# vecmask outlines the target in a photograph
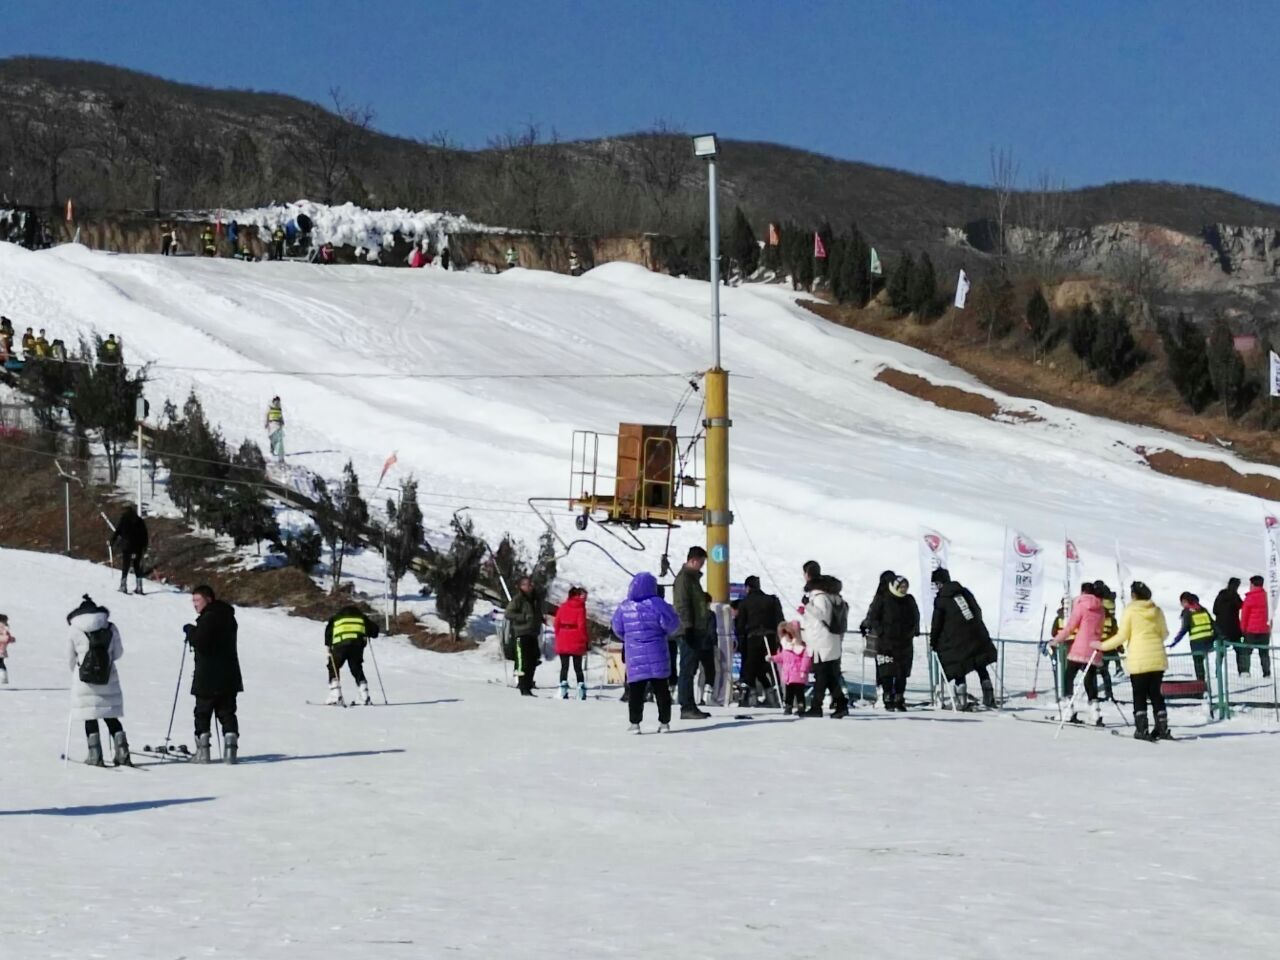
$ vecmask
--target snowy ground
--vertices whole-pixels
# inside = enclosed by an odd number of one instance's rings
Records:
[[[334,478],[350,456],[368,488],[392,450],[400,454],[392,480],[411,472],[421,480],[420,498],[433,534],[446,529],[453,511],[466,506],[492,543],[507,529],[532,546],[543,527],[525,503],[528,497],[568,497],[572,431],[613,432],[620,421],[669,422],[685,389],[684,377],[708,364],[707,286],[612,263],[578,278],[519,270],[499,275],[100,254],[72,244],[37,254],[0,244],[0,312],[73,342],[80,333],[111,331],[123,336],[127,360],[153,360],[152,409],[195,388],[234,444],[247,435],[263,442],[262,417],[272,393],[283,397],[291,462]],[[916,534],[924,524],[952,539],[952,570],[990,610],[997,606],[999,553],[1006,524],[1046,545],[1050,582],[1058,582],[1064,534],[1081,548],[1084,577],[1115,581],[1117,540],[1134,575],[1148,581],[1171,616],[1182,589],[1211,598],[1228,576],[1260,572],[1262,503],[1254,498],[1156,475],[1131,451],[1138,444],[1231,461],[1229,454],[1167,435],[1018,400],[1042,422],[998,423],[924,404],[873,379],[885,364],[982,392],[968,375],[920,352],[828,324],[797,306],[782,288],[755,285],[724,290],[724,358],[732,374],[733,578],[756,572],[791,607],[799,598],[801,563],[814,557],[843,579],[855,612],[865,608],[880,570],[917,571]],[[603,552],[583,546],[560,562],[561,584],[585,583],[604,607],[623,592],[627,576]],[[656,569],[664,538],[646,534],[647,553],[632,553],[593,527],[587,534],[628,570]],[[689,526],[671,538],[674,559],[703,534]],[[699,396],[677,418],[684,435],[697,428]],[[565,540],[575,538],[567,509],[552,513]],[[618,378],[636,373],[673,375],[648,380]]]
[[[828,958],[833,956],[997,958],[1146,957],[1269,956],[1280,946],[1273,881],[1280,843],[1267,810],[1280,782],[1269,731],[1232,722],[1199,732],[1209,738],[1153,746],[1089,731],[1064,732],[1002,717],[856,710],[848,720],[736,719],[720,710],[706,723],[679,723],[670,736],[629,737],[615,690],[584,703],[520,698],[498,683],[502,667],[487,655],[431,655],[388,640],[375,648],[392,705],[343,710],[306,705],[324,694],[322,639],[318,625],[267,611],[240,611],[242,757],[239,767],[152,764],[132,772],[61,764],[67,705],[64,616],[85,589],[110,605],[123,634],[126,726],[135,745],[164,736],[190,604],[183,594],[120,597],[109,570],[52,556],[0,551],[0,580],[18,643],[10,651],[11,687],[0,689],[0,769],[3,775],[0,935],[4,956],[18,958],[302,958],[551,957]],[[189,662],[175,728],[190,744]],[[76,730],[71,756],[83,758],[83,735]]]

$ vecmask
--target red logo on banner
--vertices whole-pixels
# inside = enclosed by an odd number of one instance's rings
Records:
[[[1076,547],[1073,541],[1067,540],[1066,543],[1066,559],[1070,562],[1079,562],[1080,558]]]
[[[942,544],[942,539],[938,536],[934,534],[927,534],[922,538],[931,552],[938,553]]]
[[[1268,515],[1265,519],[1264,522],[1267,529],[1271,529],[1277,526],[1280,522],[1275,516]]]
[[[1020,535],[1015,536],[1014,545],[1015,550],[1020,556],[1027,557],[1034,557],[1040,552],[1040,548]]]

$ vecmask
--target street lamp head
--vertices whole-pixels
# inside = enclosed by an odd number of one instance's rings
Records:
[[[718,153],[718,140],[714,133],[699,135],[693,137],[694,152],[696,157],[707,159],[712,159],[716,157]]]

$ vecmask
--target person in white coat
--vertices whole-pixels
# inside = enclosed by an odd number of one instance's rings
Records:
[[[843,632],[847,625],[847,606],[841,597],[842,583],[834,577],[823,575],[817,561],[808,561],[803,568],[806,581],[803,615],[801,621],[801,637],[812,656],[814,677],[812,701],[804,716],[822,717],[825,693],[829,690],[832,698],[832,718],[848,717],[848,704],[841,667]]]
[[[80,605],[68,614],[69,633],[69,666],[71,673],[71,718],[83,720],[88,743],[87,765],[105,766],[98,721],[104,719],[114,750],[113,758],[116,765],[132,765],[126,735],[120,721],[123,716],[123,695],[116,663],[123,654],[122,642],[118,629],[110,621],[108,609],[98,606],[86,593]]]

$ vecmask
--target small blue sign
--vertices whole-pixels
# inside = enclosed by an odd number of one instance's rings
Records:
[[[727,546],[723,544],[716,544],[712,549],[710,555],[712,562],[719,564],[727,562],[728,551]]]

